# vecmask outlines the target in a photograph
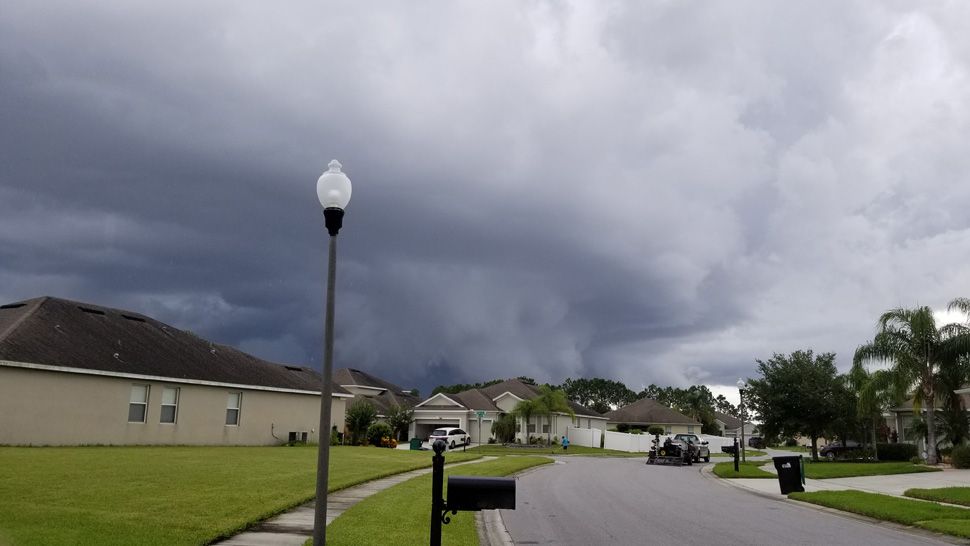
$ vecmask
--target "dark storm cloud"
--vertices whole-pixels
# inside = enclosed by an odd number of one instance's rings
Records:
[[[136,310],[273,360],[319,364],[326,240],[313,185],[329,159],[340,158],[355,185],[339,245],[337,365],[361,367],[401,384],[420,387],[521,375],[552,382],[581,375],[614,377],[630,384],[727,385],[752,372],[754,359],[805,347],[845,354],[871,335],[873,318],[884,308],[918,302],[937,305],[966,292],[970,189],[965,145],[970,119],[966,90],[970,43],[955,23],[968,15],[960,5],[912,13],[865,1],[799,8],[755,2],[713,7],[688,4],[547,3],[388,5],[381,10],[297,3],[285,11],[255,4],[153,5],[12,2],[0,14],[0,300],[51,294]]]

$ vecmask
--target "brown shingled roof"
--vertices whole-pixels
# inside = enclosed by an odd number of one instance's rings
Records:
[[[502,382],[480,389],[489,399],[494,399],[506,392],[508,392],[524,400],[528,400],[536,398],[540,393],[538,387],[525,383],[518,379],[510,379]],[[567,401],[577,416],[581,416],[602,417],[602,415],[595,411],[572,401]]]
[[[719,412],[715,412],[715,418],[723,423],[727,429],[737,429],[741,428],[742,424],[741,420],[731,415]]]
[[[138,313],[51,297],[42,297],[0,306],[0,360],[111,372],[217,382],[320,392],[322,381],[320,374],[311,368],[276,364],[258,358],[228,346],[210,342],[197,336]],[[334,394],[349,394],[346,390],[334,385]]]
[[[639,424],[686,424],[699,425],[700,423],[650,398],[645,398],[605,414],[609,422]]]

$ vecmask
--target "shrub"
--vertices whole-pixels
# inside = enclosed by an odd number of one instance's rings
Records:
[[[652,426],[648,427],[647,432],[648,434],[656,436],[657,435],[664,435],[665,431],[664,427],[658,426],[654,425],[656,426]]]
[[[911,463],[916,464],[923,464],[924,462],[922,458],[918,456],[913,456],[910,460]]]
[[[516,432],[516,418],[510,414],[504,414],[492,423],[491,431],[500,442],[505,443],[512,442],[515,438]]]
[[[365,400],[361,399],[355,401],[347,408],[345,420],[347,426],[351,434],[353,444],[361,444],[365,437],[365,433],[370,425],[375,421],[377,415],[376,410],[372,404]]]
[[[489,437],[487,443],[490,444],[495,444],[496,442],[496,438],[492,437]]]
[[[784,446],[789,447],[794,447],[798,445],[797,440],[794,438],[786,438],[784,442]]]
[[[907,461],[918,456],[917,445],[904,443],[877,443],[878,458],[882,461]]]
[[[961,445],[953,448],[950,455],[951,463],[954,468],[962,468],[960,469],[970,468],[970,445]]]
[[[372,424],[367,428],[366,435],[367,440],[370,445],[381,446],[383,438],[389,438],[393,435],[393,431],[390,425],[382,421],[380,421]]]
[[[616,427],[617,432],[626,433],[630,428],[629,424],[623,423],[619,423]]]

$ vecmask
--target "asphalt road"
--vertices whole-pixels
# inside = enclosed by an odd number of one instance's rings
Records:
[[[602,544],[642,545],[657,544],[678,546],[759,545],[904,545],[953,544],[895,528],[825,512],[786,501],[767,498],[723,483],[715,478],[702,476],[699,465],[679,467],[646,465],[643,458],[627,459],[569,457],[521,476],[517,480],[517,507],[515,511],[502,510],[501,515],[515,544],[597,545]]]

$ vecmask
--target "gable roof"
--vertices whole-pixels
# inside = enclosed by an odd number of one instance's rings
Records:
[[[724,413],[718,412],[714,412],[715,419],[719,421],[724,424],[725,428],[730,429],[737,429],[741,428],[742,424],[741,420],[734,416]]]
[[[366,398],[373,403],[379,414],[383,415],[394,406],[415,407],[421,400],[401,387],[369,373],[353,368],[340,368],[333,371],[333,382],[338,385],[365,387],[382,390],[377,396],[367,396]]]
[[[308,367],[274,364],[225,345],[216,344],[142,314],[52,297],[41,297],[0,306],[0,360],[22,363],[71,368],[92,371],[212,382],[320,392],[322,384],[321,374]],[[334,395],[350,395],[347,391],[335,384]]]
[[[633,403],[605,414],[609,422],[647,424],[684,424],[699,425],[700,423],[650,398],[643,398]]]
[[[509,379],[493,385],[478,389],[471,389],[454,394],[442,394],[459,403],[470,410],[503,411],[494,404],[496,399],[507,393],[524,400],[530,400],[540,396],[540,391],[536,386],[525,383],[518,379]],[[572,401],[567,401],[577,416],[603,418],[600,414]],[[422,409],[442,408],[441,406],[433,405],[422,405]],[[432,399],[430,396],[423,404]]]

